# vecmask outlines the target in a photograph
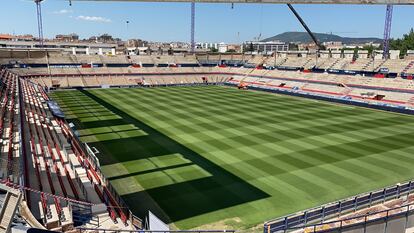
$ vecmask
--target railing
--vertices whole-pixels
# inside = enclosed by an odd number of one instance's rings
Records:
[[[76,228],[76,229],[79,233],[86,232],[91,231],[89,232],[100,233],[98,232],[107,233],[234,233],[237,231],[233,230],[171,230],[167,231],[163,230],[120,230],[108,229],[88,228]]]
[[[410,204],[386,210],[369,213],[365,215],[347,218],[339,220],[333,221],[323,222],[325,223],[310,224],[298,227],[293,227],[282,232],[300,232],[313,233],[322,232],[326,233],[335,232],[341,232],[347,229],[358,229],[362,232],[370,233],[373,230],[368,229],[368,225],[379,224],[384,224],[380,231],[377,229],[372,232],[379,233],[396,233],[391,228],[397,228],[400,230],[397,232],[401,232],[401,229],[405,229],[410,228],[407,224],[408,218],[411,218],[414,213],[414,204]],[[388,221],[397,219],[398,218],[406,218],[405,220],[398,222],[401,226],[396,226],[395,223],[387,225]],[[264,231],[267,232],[272,232],[270,231]]]
[[[331,203],[321,206],[296,213],[273,220],[265,222],[264,227],[264,233],[285,232],[295,229],[302,228],[310,224],[320,225],[326,225],[325,219],[336,217],[369,207],[390,200],[399,198],[405,195],[411,194],[414,190],[414,181],[410,181],[405,183],[392,186],[377,191],[366,193],[350,198]]]
[[[94,188],[98,195],[102,200],[108,200],[109,202],[105,204],[109,204],[113,207],[108,208],[109,213],[111,218],[116,221],[116,213],[126,225],[128,220],[134,220],[140,222],[140,224],[134,224],[134,226],[142,226],[142,220],[134,216],[127,205],[112,186],[105,178],[104,174],[102,173],[98,164],[95,164],[96,160],[95,156],[90,154],[91,151],[89,150],[87,145],[81,142],[77,136],[75,136],[74,132],[71,132],[72,135],[69,135],[73,143],[73,149],[79,152],[83,156],[85,160],[83,161],[87,169],[89,169],[95,177],[99,182],[99,185],[103,187],[103,191],[94,183]],[[68,130],[72,131],[72,129],[68,126]],[[87,173],[89,178],[92,179],[89,177],[89,173]],[[62,123],[66,124],[65,122]]]

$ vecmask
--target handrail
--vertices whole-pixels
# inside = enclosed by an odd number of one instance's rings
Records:
[[[383,189],[364,193],[335,202],[327,203],[327,204],[305,210],[264,222],[264,228],[265,232],[269,232],[284,231],[293,229],[302,228],[309,223],[314,223],[319,221],[321,225],[328,224],[323,222],[327,217],[340,216],[341,214],[348,213],[355,211],[394,199],[397,199],[404,195],[409,195],[414,192],[414,181],[406,181],[408,182],[387,187]],[[400,207],[396,207],[395,209],[402,208]],[[410,204],[409,206],[413,206],[414,204]],[[362,218],[360,216],[356,218]]]
[[[409,205],[405,205],[398,207],[397,207],[390,209],[367,213],[366,215],[352,217],[343,219],[330,221],[321,223],[310,224],[302,226],[294,227],[287,229],[290,230],[297,230],[309,228],[313,228],[315,233],[317,228],[320,226],[333,225],[333,224],[336,226],[332,227],[331,226],[331,230],[336,228],[343,227],[348,227],[352,226],[359,225],[362,223],[365,223],[377,221],[380,219],[387,218],[394,216],[406,214],[412,212],[414,212],[414,204],[407,204]],[[379,215],[385,213],[387,214],[385,216],[381,216],[374,219],[368,219],[369,216]],[[361,219],[364,220],[360,222],[356,222],[348,224],[344,223],[345,222],[355,220],[359,220],[357,219]],[[390,212],[394,211],[399,209],[405,209],[407,210],[403,211],[393,214],[390,214]]]
[[[166,230],[122,230],[110,229],[90,228],[89,228],[78,227],[74,229],[81,231],[79,232],[85,231],[104,232],[114,232],[119,233],[123,232],[132,233],[234,233],[237,231],[235,230]]]

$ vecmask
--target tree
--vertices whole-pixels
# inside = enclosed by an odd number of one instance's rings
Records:
[[[210,51],[214,53],[217,53],[218,51],[219,50],[213,47],[209,49],[211,50]]]
[[[292,50],[297,51],[298,49],[298,45],[294,43],[289,43],[288,46],[288,50]]]
[[[358,53],[359,47],[355,47],[354,50],[353,57],[353,61],[357,60],[358,58]]]
[[[371,44],[369,45],[367,45],[363,47],[363,50],[367,50],[369,55],[372,55],[375,49],[378,49],[376,48]]]
[[[391,49],[400,50],[400,53],[403,57],[407,52],[407,50],[414,50],[414,30],[412,27],[408,34],[404,34],[402,38],[395,39],[391,39],[390,42],[390,47]]]
[[[252,42],[251,41],[249,45],[246,45],[245,51],[248,52],[253,52],[254,51],[254,47]]]

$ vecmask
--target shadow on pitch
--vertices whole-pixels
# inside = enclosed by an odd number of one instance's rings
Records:
[[[249,202],[269,197],[269,195],[200,155],[194,151],[184,146],[148,125],[136,119],[118,108],[103,100],[91,93],[83,90],[82,93],[122,118],[115,120],[99,121],[83,123],[74,119],[76,124],[81,128],[86,129],[92,127],[104,127],[127,124],[132,124],[139,129],[144,131],[147,135],[143,136],[117,139],[93,143],[91,145],[96,147],[101,151],[100,156],[101,165],[108,165],[116,163],[150,158],[177,153],[182,155],[183,157],[209,174],[209,176],[191,180],[161,186],[134,193],[123,195],[122,197],[131,208],[132,212],[141,217],[145,216],[149,209],[163,220],[170,223]],[[133,177],[135,173],[120,177],[114,177],[114,179]],[[103,155],[108,155],[116,153],[116,159]]]

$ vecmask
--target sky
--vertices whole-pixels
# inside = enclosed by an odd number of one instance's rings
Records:
[[[44,34],[47,39],[59,34],[77,33],[82,38],[108,33],[121,39],[136,38],[152,41],[161,41],[165,42],[178,41],[188,42],[190,38],[190,3],[150,3],[128,2],[80,2],[74,1],[71,7],[67,0],[46,0],[42,5]],[[286,5],[268,4],[235,4],[233,10],[230,4],[196,3],[196,32],[195,37],[197,42],[215,42],[238,43],[256,38],[260,35],[262,39],[288,31],[305,31]],[[330,33],[348,37],[383,37],[383,33],[386,5],[293,5],[313,32]],[[36,7],[33,0],[1,0],[0,33],[37,35]],[[394,6],[394,10],[391,36],[395,38],[400,37],[414,26],[412,15],[414,11],[414,6]]]

